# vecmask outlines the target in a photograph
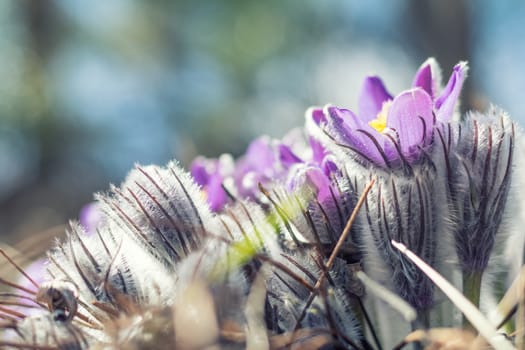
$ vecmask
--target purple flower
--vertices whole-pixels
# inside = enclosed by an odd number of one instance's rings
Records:
[[[335,246],[355,205],[355,193],[352,182],[345,171],[343,165],[336,159],[334,154],[329,151],[317,140],[311,137],[301,156],[292,151],[291,147],[283,144],[278,145],[279,157],[283,166],[287,171],[286,181],[277,189],[274,201],[282,204],[277,211],[285,212],[284,221],[290,220],[302,237],[328,252]],[[345,251],[354,253],[358,250],[353,244],[354,240],[350,239],[345,242]],[[288,230],[286,223],[282,230]]]
[[[245,154],[235,161],[230,154],[224,154],[217,159],[201,157],[197,157],[191,164],[190,171],[197,184],[200,185],[211,209],[215,212],[220,212],[229,201],[231,196],[241,199],[248,198],[255,201],[260,196],[258,187],[259,183],[264,184],[280,179],[284,175],[284,170],[280,163],[275,142],[268,137],[262,136],[251,142]]]
[[[278,145],[279,153],[279,157],[283,165],[288,171],[288,175],[286,185],[290,191],[295,191],[306,183],[317,192],[317,200],[322,203],[329,199],[334,191],[332,187],[331,178],[339,172],[339,168],[336,164],[334,157],[324,146],[315,139],[311,137],[309,139],[309,154],[302,158],[296,155],[292,152],[291,148],[283,144]]]
[[[269,138],[264,136],[258,138],[251,142],[244,156],[236,162],[235,169],[233,176],[235,187],[240,198],[245,198],[256,199],[259,194],[258,185],[281,179],[284,174],[284,169],[280,166],[275,143]]]
[[[402,241],[432,265],[436,262],[436,239],[442,232],[442,223],[439,215],[435,215],[441,207],[435,200],[434,194],[443,189],[434,182],[438,170],[429,161],[419,162],[423,153],[428,159],[434,149],[436,125],[446,124],[452,121],[466,71],[466,63],[458,63],[446,87],[440,92],[436,65],[433,60],[427,60],[418,71],[411,88],[393,97],[378,77],[368,77],[364,82],[359,98],[357,114],[350,110],[331,106],[320,109],[312,109],[307,115],[308,126],[336,153],[338,159],[343,162],[349,155],[361,163],[370,164],[383,168],[394,169],[401,166],[411,171],[399,172],[395,171],[377,172],[375,167],[369,174],[345,164],[358,185],[373,175],[377,180],[377,185],[368,197],[355,235],[366,249],[364,255],[365,268],[379,280],[392,283],[392,288],[423,315],[430,309],[434,301],[432,283],[419,270],[390,247],[390,239]],[[377,266],[383,267],[378,271],[374,271]]]
[[[448,122],[453,118],[458,99],[467,71],[466,63],[462,62],[456,65],[446,87],[438,95],[437,88],[439,79],[435,61],[429,58],[420,68],[416,74],[412,88],[394,97],[387,91],[382,81],[377,77],[369,77],[364,81],[359,98],[357,115],[350,110],[327,105],[324,109],[313,108],[307,114],[307,121],[313,131],[319,130],[338,145],[349,151],[351,155],[361,161],[369,162],[382,167],[391,168],[401,163],[410,164],[418,160],[422,150],[428,147],[433,142],[434,124]]]
[[[190,169],[192,176],[201,187],[211,209],[215,212],[220,212],[230,200],[230,195],[235,198],[259,201],[264,201],[259,190],[259,184],[266,186],[277,184],[284,184],[290,189],[295,188],[299,182],[304,183],[304,179],[299,180],[297,173],[305,173],[306,167],[312,184],[317,184],[317,189],[325,195],[329,181],[330,174],[337,170],[332,155],[317,141],[312,138],[307,143],[303,135],[293,131],[280,140],[273,140],[265,136],[255,139],[248,147],[247,152],[234,162],[233,158],[229,155],[223,155],[217,159],[198,157],[192,162]]]
[[[196,183],[202,187],[202,190],[212,211],[218,212],[221,211],[228,201],[228,197],[226,192],[223,187],[223,183],[225,179],[233,175],[234,167],[233,158],[229,155],[223,155],[217,159],[211,159],[200,156],[195,159],[190,166],[190,171]]]
[[[215,212],[220,212],[231,199],[230,197],[242,199],[259,200],[261,196],[258,186],[285,179],[287,168],[294,160],[279,159],[279,149],[278,142],[266,136],[262,136],[252,141],[244,154],[235,162],[230,154],[225,154],[216,159],[201,157],[195,158],[190,167],[190,171],[197,184],[200,185],[211,209]]]

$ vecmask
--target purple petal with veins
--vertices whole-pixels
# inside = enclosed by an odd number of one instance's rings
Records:
[[[393,99],[386,89],[383,83],[379,77],[374,76],[372,77],[367,77],[362,85],[358,100],[358,114],[365,123],[376,118],[377,114],[381,111],[384,102]]]
[[[438,121],[447,122],[452,118],[466,75],[468,70],[466,62],[461,62],[454,67],[453,72],[445,88],[437,98],[435,101],[436,115]]]
[[[331,118],[334,133],[338,135],[339,141],[343,144],[345,144],[371,161],[381,166],[388,165],[388,162],[395,157],[395,149],[389,140],[365,122],[364,122],[349,110],[333,107],[329,107],[328,112]]]
[[[421,88],[428,93],[431,98],[434,98],[434,83],[432,73],[432,68],[430,62],[427,60],[420,68],[417,72],[414,78],[412,86]]]
[[[433,125],[432,100],[428,94],[420,88],[416,88],[402,93],[395,98],[390,108],[387,119],[387,127],[394,130],[398,137],[398,143],[404,156],[412,156],[417,150],[418,145],[423,146],[430,141],[432,135]]]

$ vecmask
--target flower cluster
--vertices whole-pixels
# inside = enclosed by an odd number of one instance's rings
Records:
[[[380,348],[402,339],[383,335],[393,325],[382,322],[384,312],[373,309],[378,301],[359,276],[364,273],[384,286],[381,295],[394,293],[416,313],[405,328],[434,326],[432,315],[438,305],[432,283],[422,271],[390,244],[393,240],[402,243],[430,265],[447,276],[452,270],[463,274],[463,289],[473,303],[479,303],[480,282],[499,237],[511,183],[516,133],[513,122],[502,111],[492,108],[487,114],[473,113],[460,117],[457,105],[468,67],[464,61],[455,66],[445,87],[440,86],[440,69],[432,58],[421,65],[409,89],[392,96],[378,76],[365,78],[356,111],[331,105],[306,111],[306,128],[294,130],[278,141],[263,136],[253,141],[238,160],[227,154],[215,159],[199,157],[192,162],[189,174],[173,161],[165,167],[136,167],[121,185],[97,196],[96,219],[71,224],[67,238],[48,253],[47,281],[34,286],[39,290],[26,297],[45,310],[41,315],[16,318],[5,328],[15,330],[4,344],[17,348],[30,342],[32,347],[78,348],[203,348],[217,345],[233,348],[280,348],[291,346],[318,348],[328,345],[352,349]]]

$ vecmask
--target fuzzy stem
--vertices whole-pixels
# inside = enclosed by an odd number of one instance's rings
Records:
[[[463,272],[463,293],[468,300],[478,308],[480,303],[480,293],[482,277],[482,272]],[[476,331],[465,317],[463,317],[463,325],[465,329]]]

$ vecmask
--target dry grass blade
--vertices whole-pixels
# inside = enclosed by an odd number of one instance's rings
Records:
[[[525,287],[525,267],[522,267],[521,271],[508,289],[496,308],[496,314],[494,315],[495,323],[498,324],[498,328],[501,328],[516,311],[517,306],[519,301],[520,293]]]
[[[366,186],[363,191],[349,219],[348,220],[344,229],[326,264],[326,271],[328,271],[332,266],[344,243],[350,233],[350,230],[353,224],[357,217],[358,212],[364,203],[366,199],[368,194],[375,182],[375,179],[372,179]]]
[[[485,339],[497,350],[511,350],[515,349],[511,342],[497,333],[496,329],[476,307],[459,291],[442,276],[401,243],[391,240],[393,246],[405,255],[425,273],[444,293],[458,308]]]

